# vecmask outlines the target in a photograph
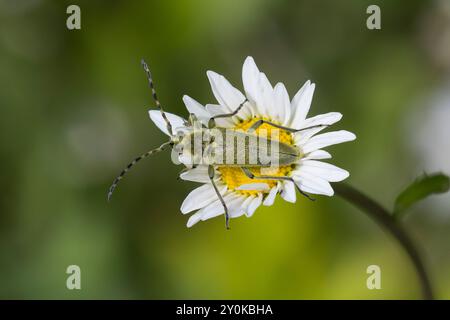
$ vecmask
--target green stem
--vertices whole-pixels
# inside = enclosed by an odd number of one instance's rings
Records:
[[[387,230],[393,236],[394,236],[405,251],[411,260],[417,273],[422,289],[423,298],[427,300],[432,300],[433,296],[430,281],[422,260],[415,245],[410,237],[403,227],[399,224],[387,210],[370,198],[347,184],[339,183],[333,186],[337,194],[346,200],[367,213],[373,219]]]

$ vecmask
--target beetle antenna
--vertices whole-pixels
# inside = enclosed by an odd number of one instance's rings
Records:
[[[145,59],[141,59],[141,63],[147,75],[148,80],[152,93],[152,95],[157,107],[160,111],[164,120],[166,123],[167,128],[170,135],[173,136],[172,126],[167,117],[167,116],[164,111],[157,96],[156,90],[155,89],[151,72],[147,64],[144,60]]]
[[[167,146],[173,144],[171,143],[173,142],[169,141],[156,148],[145,153],[136,158],[130,163],[122,171],[114,180],[108,192],[108,197],[107,195],[108,201],[109,201],[112,195],[120,180],[122,180],[125,174],[138,162],[142,159],[143,159],[151,155],[159,152],[165,149]]]

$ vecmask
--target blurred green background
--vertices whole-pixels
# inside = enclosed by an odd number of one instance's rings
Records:
[[[231,231],[225,231],[223,218],[208,220],[188,229],[179,208],[185,196],[197,184],[176,180],[180,168],[171,163],[168,151],[142,162],[123,181],[109,204],[106,200],[106,192],[115,175],[135,156],[167,140],[148,118],[147,110],[154,107],[140,60],[144,57],[151,65],[160,99],[168,111],[188,116],[180,97],[186,93],[204,104],[215,102],[205,73],[208,68],[224,75],[241,89],[241,67],[246,56],[251,55],[273,83],[284,81],[291,97],[308,78],[317,84],[311,115],[333,111],[343,112],[345,118],[333,128],[356,132],[357,141],[330,148],[334,163],[352,172],[348,181],[391,209],[395,196],[423,171],[450,171],[450,1],[302,1],[290,0],[204,1],[84,1],[0,0],[0,161],[2,168],[0,200],[0,298],[220,299],[224,298],[281,299],[420,299],[418,282],[409,260],[397,243],[367,216],[339,198],[320,197],[314,204],[300,197],[295,205],[278,198],[273,207],[260,207],[252,218],[233,219]],[[432,197],[413,208],[404,222],[422,249],[438,298],[450,299],[450,197]],[[381,6],[382,30],[366,29],[366,7],[372,3]],[[382,290],[366,289],[366,268],[375,263],[382,269]],[[80,265],[82,290],[67,290],[65,269],[72,264]],[[81,9],[81,30],[66,29],[67,5],[78,4]]]

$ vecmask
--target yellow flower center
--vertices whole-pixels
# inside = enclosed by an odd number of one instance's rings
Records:
[[[266,183],[270,189],[277,184],[278,180],[251,179],[244,173],[240,167],[219,166],[218,169],[221,174],[221,179],[227,186],[229,190],[233,190],[247,196],[251,195],[255,195],[261,192],[267,193],[270,191],[244,190],[235,190],[238,187],[245,184],[260,183]],[[284,130],[279,129],[268,124],[264,123],[255,130],[255,135],[260,135],[261,129],[267,137],[271,137],[271,130],[278,130],[278,137],[280,142],[293,145],[293,137],[291,133]],[[248,167],[249,169],[255,176],[267,175],[274,176],[288,176],[294,166],[289,165],[287,166],[281,166],[276,168],[270,172],[268,168],[265,168],[263,173],[261,173],[261,167]],[[272,120],[265,118],[251,118],[236,125],[233,129],[238,130],[247,131],[253,124],[259,120],[266,120],[278,124]]]

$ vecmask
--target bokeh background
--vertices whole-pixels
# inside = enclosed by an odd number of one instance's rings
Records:
[[[418,282],[409,260],[397,243],[367,216],[339,198],[320,197],[314,204],[300,197],[296,205],[277,200],[273,207],[261,207],[252,218],[232,219],[232,230],[226,232],[222,218],[205,221],[188,230],[185,226],[188,217],[180,214],[180,204],[195,184],[176,180],[180,168],[172,164],[168,152],[143,161],[123,181],[109,204],[105,194],[112,180],[133,157],[158,145],[167,139],[148,118],[147,110],[154,107],[140,60],[143,56],[151,64],[160,98],[167,110],[187,117],[181,98],[185,93],[206,104],[214,102],[205,73],[209,68],[223,74],[241,89],[241,67],[246,56],[251,55],[273,83],[283,80],[292,96],[308,78],[317,83],[311,115],[339,110],[345,118],[333,128],[354,131],[359,140],[331,148],[334,163],[352,172],[348,181],[391,209],[395,196],[422,172],[450,171],[450,1],[314,1],[280,0],[214,1],[87,1],[0,0],[0,161],[2,169],[0,189],[0,298],[220,299],[225,298],[282,299],[420,299]],[[450,299],[450,197],[434,196],[411,209],[404,222],[422,249],[438,299]],[[72,264],[81,266],[82,290],[66,290],[66,267]],[[373,263],[382,268],[382,290],[366,289],[366,268]],[[366,9],[371,3],[381,6],[382,30],[366,29]],[[78,4],[81,8],[81,30],[66,29],[67,5]]]

